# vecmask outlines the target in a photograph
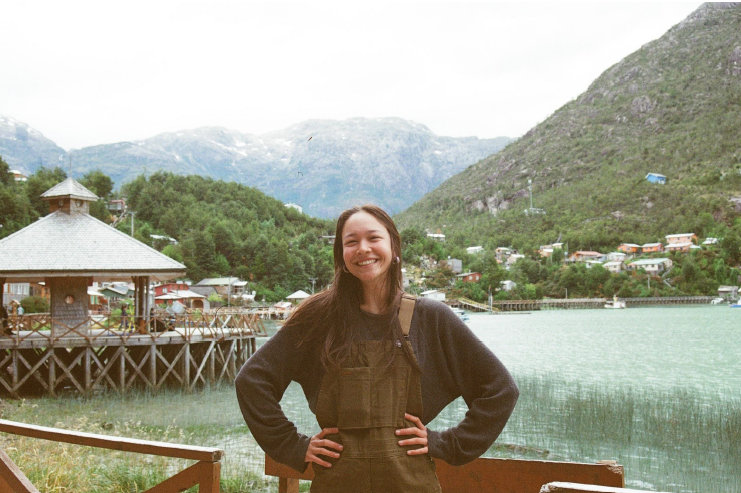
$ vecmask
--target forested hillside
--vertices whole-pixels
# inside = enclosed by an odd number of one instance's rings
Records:
[[[183,263],[188,267],[188,277],[195,282],[205,277],[235,276],[252,281],[251,288],[271,301],[278,301],[297,289],[307,290],[311,285],[309,278],[316,278],[317,289],[331,282],[333,270],[331,245],[320,240],[320,236],[333,233],[333,223],[302,214],[253,188],[197,176],[183,176],[160,172],[148,178],[142,176],[124,185],[122,191],[134,216],[134,237]],[[0,158],[0,237],[7,236],[48,214],[48,205],[39,198],[41,194],[67,177],[63,170],[41,168],[28,177],[28,182],[16,182],[8,171],[8,165]],[[88,173],[79,181],[100,197],[99,202],[91,204],[91,215],[109,223],[114,220],[107,209],[108,200],[113,198],[114,183],[106,174],[96,170]],[[127,217],[116,226],[126,233],[131,233],[131,218]],[[152,238],[152,234],[172,237],[178,243]]]
[[[402,226],[417,226],[442,231],[462,244],[500,245],[526,249],[561,239],[571,249],[611,250],[622,242],[663,241],[664,234],[693,232],[700,236],[722,236],[738,217],[741,204],[741,8],[738,4],[705,4],[681,23],[604,72],[581,96],[565,105],[507,148],[454,176],[397,217]],[[653,185],[644,179],[649,172],[664,174],[669,179],[666,185]],[[528,187],[531,179],[534,207],[545,209],[545,214],[525,214],[530,205]]]

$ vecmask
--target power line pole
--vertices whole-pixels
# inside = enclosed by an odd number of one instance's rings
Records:
[[[309,278],[312,284],[312,295],[314,294],[315,282],[319,279],[317,278]]]

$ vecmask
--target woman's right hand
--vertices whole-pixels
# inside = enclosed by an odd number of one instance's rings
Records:
[[[324,438],[327,434],[335,434],[339,433],[338,428],[324,428],[321,432],[311,438],[309,446],[306,453],[305,460],[307,462],[313,462],[328,468],[332,466],[332,464],[319,458],[319,455],[335,458],[339,458],[340,454],[338,453],[343,449],[342,445]]]

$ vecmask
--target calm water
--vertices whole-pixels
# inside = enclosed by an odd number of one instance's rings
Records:
[[[554,310],[492,315],[471,313],[468,325],[506,365],[522,388],[520,402],[501,437],[487,455],[587,462],[614,458],[626,467],[626,486],[642,489],[681,492],[741,492],[741,460],[737,451],[741,448],[741,361],[741,309],[705,305],[635,308],[620,310]],[[319,429],[298,385],[291,384],[281,404],[300,431],[312,435]],[[466,404],[459,399],[446,408],[429,426],[435,430],[457,425],[466,413]]]
[[[584,383],[607,382],[619,386],[666,389],[676,387],[715,390],[741,395],[741,309],[731,309],[726,305],[718,306],[702,305],[696,306],[631,308],[622,310],[558,310],[536,311],[529,314],[471,314],[468,325],[495,353],[513,374],[520,375],[547,373],[558,375],[567,380]]]

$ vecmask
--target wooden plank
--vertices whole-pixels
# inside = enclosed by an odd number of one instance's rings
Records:
[[[438,477],[443,493],[497,493],[501,492],[514,493],[538,493],[542,485],[556,481],[566,481],[615,487],[624,487],[623,467],[611,461],[593,464],[582,463],[524,460],[488,458],[479,458],[463,466],[453,466],[435,458]],[[287,466],[278,463],[266,455],[265,460],[265,475],[287,478],[309,480],[314,479],[311,464],[303,474]]]
[[[299,479],[293,478],[288,478],[281,477],[279,480],[279,486],[278,493],[299,493]]]
[[[181,492],[192,487],[199,483],[200,475],[200,466],[203,462],[198,462],[162,482],[147,490],[143,493],[164,493]]]
[[[200,476],[199,489],[199,493],[220,493],[220,476],[221,462],[202,462]]]
[[[638,490],[596,485],[561,482],[553,482],[545,485],[541,488],[540,493],[646,493],[645,490]]]
[[[624,487],[623,467],[614,463],[591,464],[566,462],[483,458],[479,458],[465,465],[456,467],[436,459],[438,477],[443,491],[447,493],[468,493],[474,491],[482,493],[505,491],[509,493],[538,493],[542,485],[556,481],[564,481],[618,487]]]
[[[220,461],[224,454],[223,450],[216,448],[195,446],[135,439],[115,436],[101,435],[33,425],[0,419],[0,431],[17,435],[60,442],[114,450],[202,461],[213,462]]]
[[[2,483],[0,483],[0,491],[11,493],[40,493],[18,467],[2,449],[0,449],[0,478],[2,478]]]

